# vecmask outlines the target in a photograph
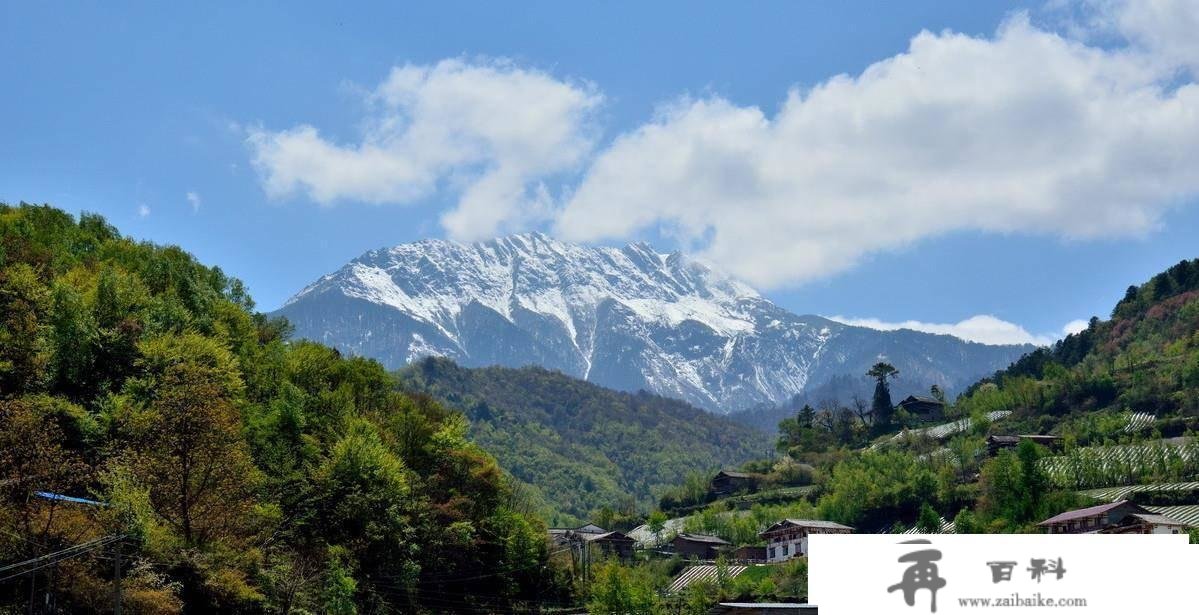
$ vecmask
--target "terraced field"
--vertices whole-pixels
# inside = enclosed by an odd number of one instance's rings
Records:
[[[935,533],[940,534],[951,534],[956,532],[955,524],[951,521],[947,520],[943,517],[940,517],[940,525],[938,529]],[[899,533],[903,535],[914,535],[923,533],[918,527],[914,527]]]
[[[973,418],[968,417],[940,425],[918,429],[902,431],[888,439],[873,444],[870,448],[875,451],[882,446],[902,440],[907,435],[919,437],[926,436],[935,440],[941,440],[969,430],[973,425]],[[1002,419],[1010,415],[1012,411],[994,411],[987,414],[987,419],[992,422]]]
[[[1127,424],[1124,429],[1127,433],[1133,433],[1149,427],[1157,418],[1152,414],[1146,413],[1130,413]]]
[[[1109,487],[1079,491],[1083,495],[1104,501],[1112,502],[1128,498],[1132,494],[1142,492],[1199,491],[1199,482],[1177,482],[1173,483],[1163,483]]]
[[[1143,507],[1155,513],[1161,514],[1186,524],[1190,527],[1199,527],[1199,505],[1184,505],[1182,506],[1147,506]]]
[[[1199,445],[1194,438],[1174,438],[1143,444],[1091,447],[1078,449],[1066,455],[1048,457],[1041,460],[1040,465],[1055,486],[1070,489],[1089,489],[1107,485],[1119,484],[1132,485],[1167,480],[1184,480],[1199,478]]]

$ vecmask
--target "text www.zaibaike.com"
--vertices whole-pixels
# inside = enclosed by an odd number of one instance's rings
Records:
[[[966,607],[1001,608],[1010,607],[1045,607],[1049,608],[1056,607],[1087,607],[1087,602],[1085,598],[1060,598],[1044,597],[1039,592],[1028,596],[1021,596],[1018,592],[1006,596],[981,598],[958,598],[959,606]]]

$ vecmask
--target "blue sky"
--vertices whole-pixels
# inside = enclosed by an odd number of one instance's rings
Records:
[[[1199,134],[1193,79],[1199,60],[1187,27],[1199,13],[1195,1],[1160,1],[1158,13],[1116,2],[1028,4],[1006,2],[804,3],[432,3],[411,8],[382,3],[333,8],[300,3],[209,8],[144,4],[75,6],[68,10],[27,2],[0,6],[0,77],[8,88],[0,103],[0,201],[48,202],[71,211],[99,211],[132,237],[179,245],[246,281],[262,309],[273,309],[307,283],[369,249],[429,237],[474,238],[533,227],[573,240],[612,244],[646,238],[664,251],[681,247],[741,275],[792,311],[893,322],[954,323],[985,314],[1022,328],[981,332],[982,339],[1051,338],[1069,321],[1105,314],[1127,287],[1184,258],[1199,257],[1199,172],[1193,169]],[[494,120],[465,135],[413,99]],[[548,111],[529,119],[518,112],[543,103]],[[1148,111],[1124,125],[1130,103]],[[476,92],[474,102],[452,98],[461,91]],[[682,167],[657,169],[657,162],[680,160]]]

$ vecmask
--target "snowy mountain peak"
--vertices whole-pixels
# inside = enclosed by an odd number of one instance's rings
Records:
[[[710,409],[725,410],[787,399],[815,380],[848,371],[861,374],[855,355],[838,342],[843,339],[891,339],[899,336],[846,326],[814,316],[797,316],[776,306],[743,283],[679,252],[661,254],[644,241],[618,247],[591,247],[561,241],[535,231],[469,244],[434,238],[367,252],[299,292],[279,311],[294,322],[298,333],[353,353],[377,358],[394,368],[430,354],[448,356],[468,366],[537,364],[623,390],[645,389],[680,398]],[[989,362],[975,376],[1003,366],[1018,354],[1008,349],[999,363]],[[876,345],[864,353],[872,359],[885,350]],[[976,347],[949,337],[941,343]],[[938,384],[951,387],[953,383],[938,372]]]

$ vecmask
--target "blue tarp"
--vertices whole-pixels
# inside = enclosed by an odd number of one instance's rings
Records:
[[[92,500],[48,492],[39,491],[34,493],[40,497],[52,500],[69,502],[100,506],[107,506],[107,504]]]

